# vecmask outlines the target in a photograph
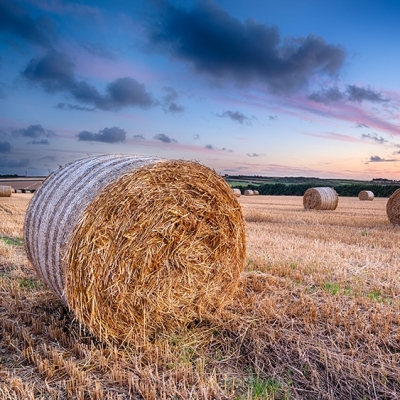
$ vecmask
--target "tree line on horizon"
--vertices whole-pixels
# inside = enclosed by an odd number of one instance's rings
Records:
[[[310,188],[316,187],[316,185],[308,184],[309,183],[297,184],[274,183],[268,184],[269,183],[258,185],[250,184],[246,186],[238,185],[232,185],[232,188],[240,189],[243,195],[246,189],[253,190],[257,190],[260,195],[276,195],[299,196],[303,196],[306,190]],[[376,197],[390,197],[396,190],[400,188],[400,185],[376,184],[358,184],[345,184],[330,186],[337,192],[339,196],[352,197],[357,197],[361,190],[365,190],[372,191]]]

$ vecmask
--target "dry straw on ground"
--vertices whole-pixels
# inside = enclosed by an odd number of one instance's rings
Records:
[[[386,205],[386,211],[389,221],[394,225],[400,225],[400,189],[399,187],[390,197]]]
[[[364,191],[360,191],[358,195],[359,200],[364,201],[372,201],[374,198],[375,197],[373,192],[368,190],[362,190]]]
[[[10,186],[0,186],[0,197],[11,197],[12,193],[12,187]]]
[[[244,195],[247,196],[252,196],[254,195],[254,191],[252,190],[245,190]]]
[[[305,209],[326,210],[336,210],[338,203],[338,195],[336,191],[332,188],[328,187],[317,187],[315,188],[311,188],[306,191],[303,196],[303,205]]]
[[[218,309],[232,297],[245,263],[246,242],[244,221],[240,205],[228,184],[213,171],[197,163],[185,161],[170,161],[157,158],[119,155],[103,155],[76,161],[52,174],[33,197],[26,214],[24,230],[25,244],[28,257],[39,274],[55,293],[95,335],[106,341],[133,342],[139,338],[149,339],[157,331],[177,329]]]
[[[240,197],[241,196],[241,192],[240,189],[233,188],[235,189],[232,189],[234,194],[236,197]]]

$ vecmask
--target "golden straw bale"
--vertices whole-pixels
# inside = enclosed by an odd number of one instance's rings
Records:
[[[240,197],[241,196],[241,192],[240,189],[239,189],[233,188],[235,189],[232,189],[234,194],[235,194],[236,197]]]
[[[326,210],[335,210],[337,207],[339,198],[337,192],[333,188],[327,187],[317,187],[315,188],[310,188],[304,193],[303,198],[303,205],[305,209]]]
[[[359,200],[364,201],[372,201],[374,198],[375,197],[373,192],[372,191],[364,190],[362,191],[360,191],[358,195]]]
[[[240,204],[229,186],[217,173],[195,162],[116,154],[91,157],[73,162],[54,172],[34,195],[27,210],[24,227],[24,238],[28,257],[38,273],[53,291],[75,314],[78,320],[102,340],[119,343],[124,342],[135,343],[138,338],[149,339],[158,331],[177,329],[216,311],[232,298],[245,265],[246,249],[245,224]]]
[[[245,190],[244,195],[247,196],[252,196],[254,195],[254,191],[252,190]]]
[[[0,197],[11,197],[12,193],[13,190],[11,186],[0,186]]]
[[[258,195],[259,195],[259,191],[255,190],[253,192],[255,196]]]
[[[400,188],[399,188],[390,196],[386,205],[386,210],[389,221],[394,225],[400,225]]]

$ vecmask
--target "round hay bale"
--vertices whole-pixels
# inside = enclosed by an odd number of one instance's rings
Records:
[[[253,192],[255,196],[259,195],[259,191],[255,190]]]
[[[358,195],[359,200],[364,201],[372,201],[374,198],[375,197],[373,192],[372,191],[364,190],[362,191],[360,191]]]
[[[174,330],[219,309],[233,296],[245,265],[246,243],[244,220],[239,202],[226,182],[212,170],[194,162],[127,155],[102,155],[79,160],[67,165],[50,175],[33,197],[27,210],[24,226],[24,238],[27,255],[37,272],[53,291],[75,314],[78,320],[103,341],[136,343],[138,338],[151,338],[157,331]]]
[[[0,197],[11,197],[12,193],[13,190],[11,186],[0,186]]]
[[[234,189],[236,188],[232,189],[234,194],[236,197],[240,197],[241,196],[241,192],[240,189]]]
[[[245,190],[244,195],[247,196],[252,196],[254,195],[254,191],[252,190]]]
[[[400,225],[400,188],[399,188],[390,196],[386,205],[386,210],[389,221],[394,225]]]
[[[326,210],[335,210],[337,207],[339,198],[337,192],[333,188],[327,187],[317,187],[315,188],[310,188],[304,193],[303,198],[303,205],[305,209]]]

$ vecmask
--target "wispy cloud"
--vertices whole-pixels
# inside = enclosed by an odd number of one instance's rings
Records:
[[[376,156],[371,156],[369,160],[365,163],[367,164],[371,163],[388,162],[396,162],[399,160],[395,159],[389,159],[381,158],[380,156],[374,155]]]
[[[384,144],[388,142],[389,141],[383,138],[383,137],[378,135],[375,133],[370,133],[366,134],[363,134],[362,133],[361,138],[366,139],[368,139],[380,144]]]
[[[232,111],[228,110],[220,114],[216,114],[217,117],[222,118],[230,118],[232,121],[237,122],[241,124],[246,123],[244,124],[251,125],[252,118],[246,117],[244,114],[239,111]]]

